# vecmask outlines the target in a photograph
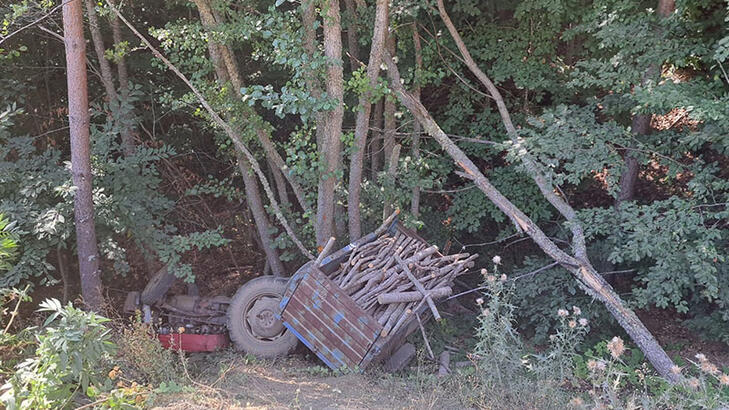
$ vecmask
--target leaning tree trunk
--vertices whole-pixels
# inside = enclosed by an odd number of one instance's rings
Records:
[[[350,241],[358,240],[362,235],[361,230],[360,201],[364,155],[366,150],[370,116],[372,92],[377,85],[388,24],[388,0],[378,0],[376,4],[376,13],[372,41],[367,68],[368,88],[359,98],[359,104],[355,123],[354,140],[354,151],[351,157],[349,179],[348,212],[349,231]]]
[[[261,246],[269,266],[275,276],[282,276],[285,271],[279,255],[273,245],[271,235],[271,226],[264,207],[257,181],[250,173],[251,169],[251,164],[245,156],[236,150],[237,159],[242,176],[247,202],[259,235]],[[227,78],[237,90],[241,88],[240,76],[231,51],[224,45],[214,41],[208,41],[208,46],[212,63],[219,83],[224,84]],[[200,14],[202,23],[206,30],[210,30],[215,26],[216,22],[210,6],[205,0],[195,0]]]
[[[115,8],[112,6],[112,10],[119,18],[145,46],[175,74],[189,88],[206,111],[215,124],[221,128],[234,144],[236,148],[250,163],[251,168],[257,176],[269,200],[272,211],[291,239],[304,256],[311,260],[316,259],[313,255],[303,244],[291,227],[282,211],[267,179],[255,157],[248,148],[239,134],[235,131],[231,125],[220,117],[200,91],[184,74],[161,53]]]
[[[520,157],[529,175],[535,182],[544,196],[567,220],[573,235],[572,246],[574,255],[570,255],[561,249],[529,218],[497,190],[469,158],[450,139],[435,122],[422,104],[405,91],[401,83],[397,67],[390,57],[386,56],[391,86],[400,100],[422,125],[424,130],[435,139],[463,170],[460,175],[473,181],[500,210],[510,217],[520,232],[527,233],[543,251],[575,276],[583,289],[589,294],[602,302],[663,377],[672,382],[678,382],[681,376],[671,373],[674,364],[652,335],[645,327],[633,311],[626,307],[621,299],[609,285],[592,266],[587,257],[585,240],[581,224],[573,208],[562,198],[555,194],[555,188],[548,180],[528,152]],[[496,103],[507,133],[518,149],[519,146],[518,135],[510,117],[508,110],[500,93],[493,83],[474,61],[447,13],[442,0],[437,0],[439,13],[461,53],[465,64],[478,80],[485,86]]]
[[[251,173],[251,165],[242,154],[237,153],[239,167],[244,183],[244,187],[246,195],[246,200],[254,220],[259,236],[264,253],[274,276],[280,276],[285,275],[285,269],[280,259],[278,252],[273,246],[270,235],[271,227],[265,210],[263,204],[256,179]]]
[[[82,296],[86,304],[95,311],[101,310],[103,306],[99,265],[99,258],[94,225],[94,210],[92,194],[92,173],[90,163],[90,120],[88,100],[85,43],[83,32],[83,14],[80,0],[63,4],[63,17],[64,39],[66,52],[71,158],[72,179],[76,189],[74,199],[74,212]]]
[[[89,28],[95,53],[98,61],[101,74],[101,80],[107,95],[111,103],[114,104],[117,102],[118,98],[111,68],[109,61],[105,57],[105,48],[102,34],[95,8],[95,2],[92,0],[85,0],[86,7],[89,23]]]
[[[512,219],[521,231],[529,235],[545,253],[574,275],[586,292],[602,302],[639,347],[661,375],[670,381],[677,382],[680,377],[670,372],[673,365],[672,361],[635,314],[623,302],[608,283],[594,269],[586,258],[572,256],[562,250],[525,214],[498,191],[466,155],[445,133],[432,118],[424,106],[411,94],[403,89],[397,69],[392,59],[386,56],[391,86],[400,101],[422,125],[425,132],[432,136],[453,159],[463,171],[460,175],[473,181],[499,209]]]

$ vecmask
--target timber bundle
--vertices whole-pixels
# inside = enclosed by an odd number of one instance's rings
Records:
[[[460,253],[444,256],[438,250],[437,246],[431,246],[421,239],[398,228],[392,233],[387,233],[370,242],[355,248],[347,261],[343,262],[329,277],[354,300],[357,305],[370,314],[383,326],[382,335],[393,334],[417,314],[424,304],[427,304],[436,320],[440,320],[440,316],[435,306],[434,299],[445,298],[453,292],[450,285],[456,277],[467,272],[474,264],[477,254]]]

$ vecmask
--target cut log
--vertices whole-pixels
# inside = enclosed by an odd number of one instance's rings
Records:
[[[391,372],[396,372],[401,370],[405,368],[412,360],[415,356],[416,350],[413,344],[409,343],[405,343],[391,356],[386,360],[383,367],[386,371]]]
[[[436,321],[440,321],[441,317],[432,299],[426,290],[420,282],[415,277],[410,270],[406,264],[396,255],[395,258],[398,263],[402,268],[405,273],[410,280],[415,286],[418,291],[422,294],[424,298],[431,310]]]
[[[447,376],[450,372],[450,352],[444,350],[439,357],[439,364],[438,377],[442,377]]]
[[[403,303],[408,302],[413,302],[421,300],[423,296],[418,290],[413,292],[383,293],[378,295],[377,300],[379,304]],[[449,296],[453,293],[451,287],[438,287],[427,292],[431,298],[441,298]]]

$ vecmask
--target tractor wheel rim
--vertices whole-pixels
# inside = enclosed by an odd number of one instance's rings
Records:
[[[245,316],[245,320],[248,328],[253,336],[260,339],[274,339],[281,335],[285,329],[281,321],[277,319],[275,313],[278,307],[279,299],[267,296],[262,296],[255,300],[247,311]]]

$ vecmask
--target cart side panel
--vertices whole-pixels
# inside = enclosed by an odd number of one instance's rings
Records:
[[[317,269],[312,269],[304,274],[281,314],[285,326],[293,332],[296,336],[331,368],[337,370],[345,367],[353,369],[359,364],[379,335],[382,327],[352,301],[348,296]]]

